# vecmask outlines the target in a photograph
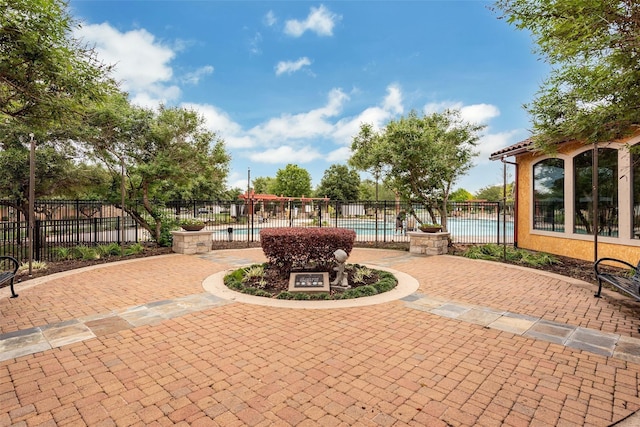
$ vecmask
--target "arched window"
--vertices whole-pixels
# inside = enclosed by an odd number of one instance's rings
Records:
[[[599,149],[598,160],[598,192],[599,196],[598,209],[599,216],[598,225],[598,235],[613,237],[618,237],[618,152],[614,149]],[[593,158],[593,150],[588,150],[574,157],[574,197],[575,209],[574,232],[580,234],[593,234],[592,172]]]
[[[533,184],[534,205],[533,220],[533,228],[539,230],[560,232],[564,232],[564,160],[557,158],[549,158],[541,161],[534,165],[533,170],[534,179]]]

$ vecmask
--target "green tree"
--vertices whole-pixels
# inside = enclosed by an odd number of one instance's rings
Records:
[[[36,198],[54,198],[58,197],[73,198],[90,193],[90,188],[95,185],[100,185],[102,177],[93,165],[78,163],[50,144],[42,144],[35,150],[35,165],[38,172],[35,177],[35,186],[34,191]],[[25,218],[28,217],[29,159],[29,151],[27,147],[15,145],[0,151],[0,197],[8,199],[8,203],[23,214]]]
[[[38,197],[68,196],[84,192],[82,188],[91,178],[82,173],[84,166],[72,160],[78,157],[75,146],[67,142],[72,139],[76,139],[81,132],[85,107],[95,101],[102,99],[105,94],[117,90],[115,85],[109,78],[109,68],[99,63],[93,52],[71,37],[71,31],[75,24],[68,13],[66,2],[58,0],[0,0],[0,50],[2,57],[0,61],[0,162],[2,169],[3,194],[16,201],[16,208],[28,216],[29,172],[29,146],[32,135],[37,146],[35,151],[36,165],[34,194]]]
[[[310,196],[312,192],[311,187],[311,178],[309,172],[305,169],[293,164],[289,164],[283,169],[279,169],[276,174],[275,181],[273,188],[273,192],[277,195],[282,195],[292,197]]]
[[[495,202],[501,202],[504,197],[504,185],[493,185],[491,186],[486,186],[482,188],[475,193],[475,199],[488,201]],[[507,193],[507,202],[510,202],[514,200],[513,197],[514,183],[508,183],[506,189]]]
[[[84,107],[89,102],[100,98],[115,87],[108,77],[109,69],[98,62],[93,51],[84,47],[76,40],[71,37],[71,30],[76,25],[68,13],[66,2],[59,0],[0,0],[0,50],[2,57],[0,64],[0,122],[6,128],[18,128],[25,136],[33,132],[38,142],[51,141],[56,133],[67,135],[75,130]]]
[[[383,170],[385,166],[386,153],[384,151],[384,144],[380,141],[381,135],[375,131],[372,124],[362,123],[358,134],[353,138],[351,147],[352,155],[347,162],[358,170],[369,172],[377,183],[383,176]]]
[[[120,205],[120,186],[123,163],[126,171],[125,183],[128,201],[142,200],[141,209],[134,204],[126,204],[125,209],[141,226],[148,230],[157,242],[161,242],[164,218],[153,201],[167,201],[174,195],[194,194],[194,186],[206,181],[209,187],[217,188],[217,194],[223,195],[230,157],[225,150],[223,141],[204,127],[204,119],[195,112],[186,109],[161,107],[157,112],[131,106],[123,97],[114,97],[101,108],[97,108],[91,116],[94,132],[89,139],[93,146],[93,155],[104,163],[112,174],[113,183],[109,197],[116,205]]]
[[[253,186],[255,193],[260,194],[272,194],[274,187],[275,183],[275,179],[270,177],[258,177],[253,180]]]
[[[353,201],[358,199],[359,192],[360,178],[357,171],[345,165],[341,165],[333,164],[324,173],[316,192],[316,197],[327,197],[333,200],[346,201]]]
[[[452,192],[449,197],[449,200],[453,202],[462,202],[470,200],[471,200],[475,197],[470,192],[462,188],[461,188]]]
[[[498,0],[495,4],[510,24],[531,32],[538,46],[538,53],[553,67],[549,78],[542,84],[536,99],[525,107],[532,118],[535,143],[541,148],[549,149],[559,142],[576,139],[587,142],[610,141],[637,129],[640,122],[640,68],[637,61],[640,56],[640,8],[635,0]]]
[[[366,179],[360,182],[359,189],[359,194],[358,196],[360,200],[364,200],[371,201],[376,200],[376,183],[370,179]],[[378,183],[378,201],[395,201],[396,197],[395,193],[390,189],[382,183]]]
[[[463,122],[457,110],[448,110],[442,113],[436,113],[419,117],[413,110],[408,116],[389,122],[380,133],[373,133],[370,125],[363,125],[359,134],[354,139],[351,147],[353,152],[352,163],[364,170],[380,170],[386,184],[395,189],[402,199],[420,202],[428,206],[435,206],[439,211],[444,230],[446,229],[447,205],[452,184],[472,166],[472,159],[475,154],[474,147],[484,126]]]

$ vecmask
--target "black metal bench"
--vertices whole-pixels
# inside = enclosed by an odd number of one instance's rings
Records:
[[[14,284],[15,276],[18,270],[19,266],[18,260],[10,256],[0,256],[0,285],[10,282],[11,298],[15,298],[19,295],[14,292]]]
[[[640,301],[640,262],[635,266],[627,262],[613,258],[600,258],[594,265],[595,272],[599,285],[598,292],[594,295],[597,297],[601,297],[602,284],[605,282],[621,290],[635,299],[635,300]],[[616,263],[625,267],[628,268],[629,275],[615,274],[601,271],[600,262]],[[640,333],[640,328],[637,329]]]

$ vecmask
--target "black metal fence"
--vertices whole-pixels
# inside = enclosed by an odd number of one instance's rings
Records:
[[[252,200],[247,203],[239,201],[203,201],[155,202],[155,206],[169,222],[198,217],[206,223],[206,229],[212,232],[214,241],[259,242],[260,229],[270,227],[342,227],[355,230],[357,242],[372,243],[409,242],[408,232],[416,231],[420,223],[444,223],[436,210],[424,205],[390,201],[361,201],[287,200],[268,201]],[[105,245],[110,243],[127,244],[152,241],[150,233],[114,205],[98,201],[75,200],[69,201],[41,201],[36,202],[33,247],[35,260],[49,261],[56,259],[58,248]],[[513,243],[513,225],[512,206],[494,202],[450,203],[447,225],[453,243],[467,244],[486,243]],[[0,201],[0,255],[11,255],[22,261],[27,260],[29,251],[28,222],[12,201]]]

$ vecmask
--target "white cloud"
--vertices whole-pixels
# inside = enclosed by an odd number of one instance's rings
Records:
[[[257,32],[256,33],[252,39],[250,39],[249,44],[249,51],[253,54],[258,54],[262,53],[262,51],[260,47],[260,45],[262,41],[262,37],[261,33]]]
[[[296,149],[290,146],[282,146],[277,148],[268,149],[261,152],[253,152],[248,156],[251,161],[258,163],[268,163],[272,164],[289,163],[295,163],[299,164],[304,163],[308,163],[323,157],[317,150],[308,146],[302,147]]]
[[[500,115],[499,109],[493,105],[489,104],[476,104],[465,106],[462,102],[444,101],[443,102],[426,104],[423,108],[423,112],[426,114],[431,114],[436,112],[440,112],[446,109],[454,109],[459,110],[462,119],[468,122],[479,124],[484,124],[491,119]]]
[[[500,112],[498,108],[492,105],[488,104],[476,104],[462,107],[460,111],[462,118],[467,121],[473,123],[485,123],[491,119],[500,115]]]
[[[302,57],[295,61],[279,61],[275,68],[276,70],[276,75],[280,75],[284,73],[290,74],[294,72],[298,71],[303,67],[311,65],[311,61],[306,57]]]
[[[429,114],[442,111],[446,109],[456,109],[460,111],[461,118],[467,122],[479,124],[485,124],[492,119],[500,115],[499,109],[494,105],[482,103],[465,106],[462,102],[445,101],[443,102],[426,104],[423,109],[425,114]],[[489,158],[490,154],[514,143],[518,135],[525,135],[525,131],[521,129],[517,129],[498,133],[491,133],[491,127],[486,127],[485,132],[477,142],[476,149],[479,153],[475,160],[479,164],[490,163]]]
[[[214,66],[207,65],[185,75],[182,79],[185,83],[191,84],[195,85],[198,84],[201,78],[207,75],[212,74],[214,70]]]
[[[384,110],[396,114],[403,114],[402,95],[400,87],[396,84],[393,84],[387,87],[387,95],[385,98],[383,105]]]
[[[230,173],[227,179],[229,188],[238,188],[242,190],[242,191],[246,191],[248,183],[247,180],[247,175],[245,170],[244,174],[239,172],[230,172]]]
[[[337,143],[346,145],[350,145],[353,137],[359,132],[361,124],[366,123],[371,124],[374,129],[381,129],[385,124],[389,120],[396,114],[401,114],[404,110],[402,103],[402,91],[399,85],[392,84],[387,87],[387,94],[384,99],[381,106],[369,107],[353,118],[345,118],[337,123],[333,136]]]
[[[263,19],[264,24],[269,27],[273,26],[277,23],[277,19],[274,12],[271,10],[266,13]]]
[[[329,162],[336,163],[346,163],[351,156],[351,151],[349,147],[341,147],[337,149],[332,151],[327,154],[325,159]]]
[[[208,105],[189,103],[182,103],[182,107],[196,111],[204,117],[207,128],[214,132],[225,141],[226,146],[231,149],[240,148],[246,148],[253,147],[256,143],[254,139],[244,133],[241,126],[230,118],[228,114],[214,106]]]
[[[295,114],[284,114],[279,117],[271,119],[264,123],[253,128],[248,132],[263,144],[273,145],[292,140],[315,138],[331,135],[335,125],[327,119],[337,116],[342,110],[342,106],[350,98],[340,89],[333,89],[328,96],[327,104],[321,108],[315,109],[305,113]]]
[[[311,31],[321,36],[329,36],[333,35],[333,29],[337,21],[341,20],[341,16],[335,14],[330,11],[323,5],[317,8],[311,7],[311,10],[305,21],[291,20],[286,21],[284,32],[289,35],[295,37],[300,37],[307,31]]]
[[[176,86],[169,84],[173,77],[173,71],[170,65],[175,56],[174,50],[155,39],[154,35],[143,29],[132,30],[124,33],[112,27],[107,23],[101,24],[86,24],[76,30],[75,35],[94,48],[100,60],[107,64],[111,64],[115,66],[113,73],[114,78],[122,83],[122,89],[131,94],[132,102],[147,106],[156,106],[160,102],[166,102],[177,99],[180,95],[180,89]]]
[[[490,163],[489,157],[491,153],[493,153],[501,149],[517,142],[519,134],[524,139],[527,132],[523,129],[517,129],[509,131],[491,134],[486,134],[479,139],[476,149],[479,153],[477,160],[478,163]]]

